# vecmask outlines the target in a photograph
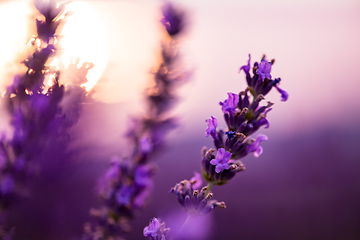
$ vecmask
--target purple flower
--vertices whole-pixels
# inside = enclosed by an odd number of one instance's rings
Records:
[[[154,218],[150,220],[149,226],[145,227],[143,231],[144,236],[147,237],[155,237],[157,236],[157,232],[160,227],[160,223],[157,218],[154,217]]]
[[[277,86],[281,79],[280,78],[272,79],[270,72],[275,59],[270,62],[267,61],[264,56],[261,61],[260,64],[256,62],[254,63],[253,72],[254,76],[250,76],[250,54],[249,56],[248,64],[241,67],[239,71],[244,70],[246,77],[247,85],[248,83],[250,93],[254,96],[254,98],[258,97],[260,94],[264,96],[268,94],[274,86],[281,94],[282,101],[286,101],[288,97],[288,93]],[[239,106],[240,109],[247,106],[247,101],[243,103],[241,99]]]
[[[270,80],[271,79],[271,75],[270,75],[272,63],[267,61],[265,58],[263,58],[260,63],[257,70],[257,74],[259,75],[261,80],[264,81],[265,79],[266,78]]]
[[[181,32],[183,28],[183,13],[178,12],[169,2],[162,7],[162,12],[164,17],[161,21],[164,26],[165,26],[167,31],[169,35],[173,37],[174,36]]]
[[[211,116],[211,118],[207,119],[206,120],[208,126],[206,130],[206,137],[207,137],[212,133],[216,133],[216,128],[218,124],[218,120],[215,117]]]
[[[237,105],[239,101],[239,96],[236,94],[229,92],[228,95],[228,100],[227,98],[224,102],[220,102],[221,107],[222,105],[222,110],[224,114],[229,113],[235,114],[236,112],[235,108]]]
[[[217,153],[216,158],[210,161],[210,162],[212,165],[216,165],[215,172],[218,173],[219,173],[224,169],[228,170],[230,167],[228,163],[230,159],[232,154],[224,149],[225,148],[220,148]]]
[[[253,152],[255,157],[259,157],[262,154],[263,150],[260,144],[263,141],[267,141],[268,139],[266,135],[261,134],[257,136],[255,141],[250,145],[248,147],[248,153]]]
[[[199,189],[201,187],[202,183],[202,179],[201,174],[197,173],[199,172],[194,172],[194,177],[191,178],[189,182],[187,187],[190,189],[191,184],[193,186],[191,187],[195,190]]]

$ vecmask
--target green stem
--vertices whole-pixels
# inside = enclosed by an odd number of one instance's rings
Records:
[[[209,194],[212,188],[215,184],[215,182],[209,182],[207,188],[207,192],[206,190],[205,198],[208,194],[208,192]]]

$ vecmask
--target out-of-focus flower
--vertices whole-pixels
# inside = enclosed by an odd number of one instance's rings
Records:
[[[35,6],[38,10],[45,18],[45,20],[40,20],[36,19],[36,23],[38,36],[41,40],[47,43],[48,43],[51,38],[54,38],[57,29],[58,29],[59,25],[62,21],[57,18],[64,12],[65,8],[65,3],[58,4],[57,1],[52,0],[48,1],[40,0],[35,0],[34,3]]]
[[[149,137],[144,137],[140,139],[139,144],[140,151],[145,154],[147,154],[151,152],[153,147],[150,141]]]
[[[86,229],[83,239],[97,239],[98,233],[95,229],[100,229],[101,234],[110,238],[115,238],[130,230],[130,225],[119,224],[118,218],[128,222],[136,216],[145,205],[148,198],[152,194],[153,186],[154,164],[151,163],[155,154],[160,152],[165,143],[165,138],[169,131],[176,127],[176,119],[172,117],[169,111],[177,100],[176,91],[179,85],[187,81],[190,75],[180,64],[176,43],[173,37],[179,35],[183,31],[182,13],[177,12],[173,6],[168,3],[162,8],[164,17],[161,21],[165,26],[171,40],[167,43],[162,44],[162,53],[163,61],[157,71],[152,72],[154,75],[155,85],[147,89],[145,98],[148,108],[143,116],[133,117],[129,129],[126,134],[129,140],[134,146],[131,154],[126,161],[123,159],[116,165],[111,166],[110,174],[105,174],[105,180],[101,181],[100,194],[103,200],[102,207],[104,214],[100,214],[94,215],[96,223],[93,226]],[[155,219],[144,231],[145,236],[149,236],[153,239],[162,239],[159,230],[161,228]],[[116,179],[106,180],[110,176],[118,177]],[[107,194],[102,194],[101,189],[105,189]]]
[[[134,183],[140,186],[145,186],[149,185],[152,181],[152,178],[154,174],[154,168],[148,165],[138,165],[135,170],[134,175]]]
[[[183,18],[184,13],[178,11],[174,8],[172,4],[168,3],[166,3],[162,8],[162,12],[164,17],[161,21],[164,26],[165,26],[168,33],[171,37],[173,37],[182,31],[184,26]]]

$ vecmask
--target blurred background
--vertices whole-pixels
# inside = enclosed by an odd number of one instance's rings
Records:
[[[179,41],[184,67],[193,71],[192,80],[179,90],[180,103],[173,111],[178,118],[179,127],[169,135],[167,149],[156,159],[159,169],[155,182],[155,191],[142,215],[134,221],[134,232],[128,239],[143,239],[142,230],[155,215],[170,223],[173,215],[184,221],[186,217],[174,196],[167,193],[178,182],[192,177],[194,171],[200,172],[201,150],[203,146],[212,147],[212,140],[205,138],[206,119],[213,115],[219,119],[220,128],[225,128],[219,102],[227,98],[226,92],[239,92],[246,87],[244,72],[239,73],[239,68],[246,63],[250,52],[253,62],[260,60],[263,54],[276,61],[272,69],[272,77],[282,77],[281,87],[289,93],[289,100],[283,103],[277,91],[270,92],[266,99],[276,103],[268,116],[271,128],[259,130],[270,138],[262,144],[264,152],[259,158],[249,156],[242,160],[247,168],[226,185],[213,188],[214,198],[226,202],[227,209],[216,209],[206,221],[206,235],[196,235],[202,229],[193,228],[195,239],[360,239],[360,139],[360,105],[358,90],[360,86],[359,64],[360,52],[360,2],[356,0],[294,0],[290,1],[242,0],[204,1],[177,0],[174,4],[187,13],[187,32]],[[88,209],[98,205],[94,187],[99,177],[105,172],[112,155],[126,156],[129,151],[123,136],[126,130],[128,116],[144,111],[141,103],[144,90],[153,77],[151,70],[159,66],[161,40],[165,37],[161,23],[161,1],[129,0],[117,1],[73,1],[73,16],[69,17],[67,30],[69,55],[77,56],[82,61],[94,61],[95,67],[90,72],[93,83],[89,96],[92,100],[84,106],[79,122],[73,130],[70,150],[52,158],[64,158],[68,164],[51,168],[34,181],[32,192],[27,200],[20,203],[10,216],[10,221],[17,226],[14,239],[74,239],[81,234],[83,223],[89,220]],[[1,90],[10,83],[24,56],[21,48],[35,32],[35,11],[30,1],[0,1],[0,62]],[[70,17],[75,25],[73,30],[70,26]],[[44,197],[32,199],[31,194]],[[59,177],[54,177],[54,172],[60,172]],[[6,125],[6,121],[0,120],[1,125]]]

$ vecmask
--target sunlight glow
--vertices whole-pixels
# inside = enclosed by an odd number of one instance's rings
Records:
[[[96,83],[102,74],[106,66],[108,58],[108,42],[105,28],[99,16],[87,3],[79,1],[75,1],[66,5],[66,9],[64,14],[69,11],[73,13],[67,18],[61,34],[63,38],[59,44],[64,48],[64,52],[61,58],[67,68],[74,59],[79,58],[80,60],[77,65],[78,69],[84,63],[88,62],[96,65],[91,69],[90,69],[87,75],[88,82],[82,85],[89,91]]]
[[[81,85],[88,91],[93,87],[101,76],[106,66],[108,59],[108,40],[104,25],[98,14],[91,8],[90,4],[80,1],[75,1],[66,5],[62,18],[67,11],[73,13],[67,17],[59,39],[55,39],[55,43],[60,39],[60,45],[63,50],[62,56],[56,58],[49,64],[55,68],[61,61],[68,69],[70,62],[76,62],[79,69],[85,63],[93,63],[94,67],[89,70],[87,76],[88,82]],[[2,35],[0,39],[0,78],[5,79],[6,74],[17,72],[18,68],[15,67],[15,63],[19,64],[22,59],[19,60],[19,55],[26,44],[31,47],[31,43],[35,43],[36,46],[40,47],[40,40],[33,37],[29,40],[30,34],[30,26],[35,26],[35,21],[33,14],[35,9],[32,5],[32,1],[10,1],[12,2],[0,3],[0,22],[5,23],[0,25],[0,32]],[[7,84],[4,80],[0,80],[0,85],[2,90]],[[52,76],[46,79],[45,86],[51,82]]]
[[[0,22],[3,24],[0,24],[0,34],[1,32],[0,43],[0,84],[3,89],[5,82],[4,80],[6,75],[14,69],[13,62],[15,61],[22,46],[27,43],[28,33],[28,20],[29,19],[25,18],[31,14],[31,9],[30,5],[28,1],[14,1],[8,2],[0,3]]]

